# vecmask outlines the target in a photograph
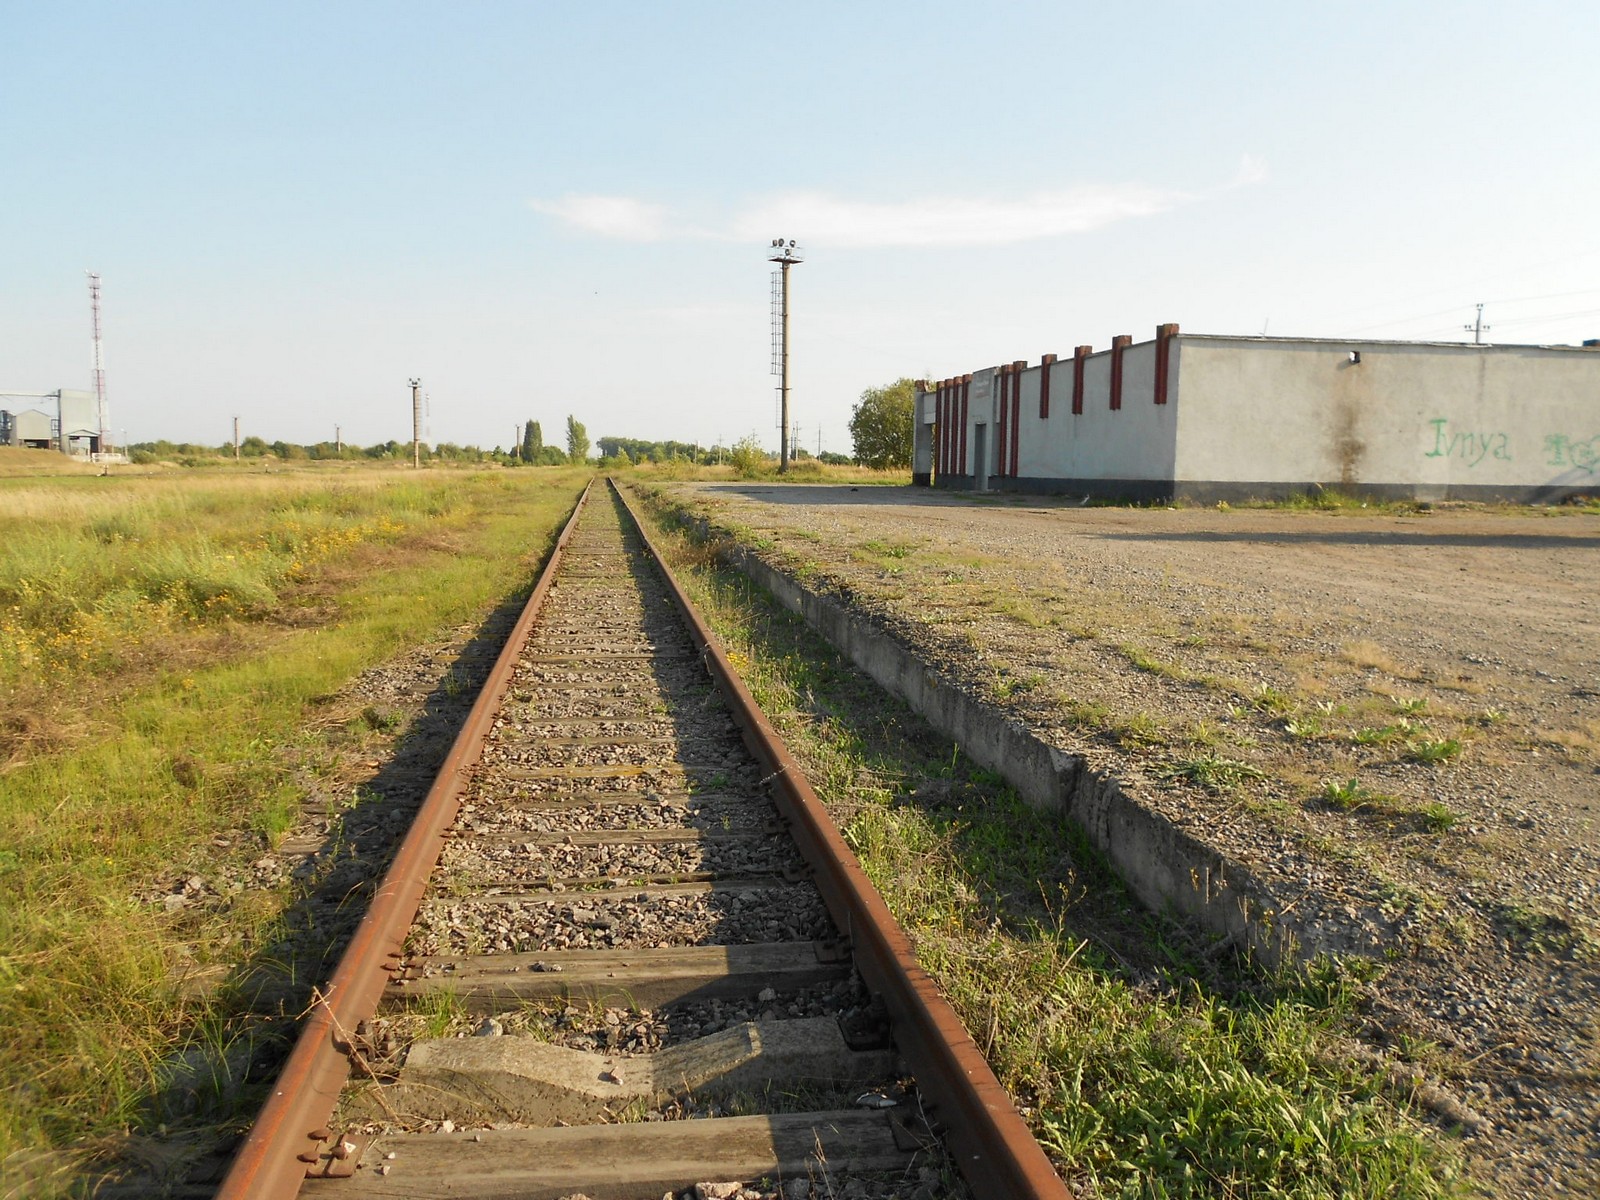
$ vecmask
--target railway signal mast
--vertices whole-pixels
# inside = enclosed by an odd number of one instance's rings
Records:
[[[110,451],[108,402],[106,393],[102,346],[100,305],[101,285],[100,275],[90,270],[87,274],[91,304],[92,326],[92,377],[97,406],[98,438],[97,445],[99,451],[103,453]]]
[[[780,473],[787,473],[790,459],[790,336],[789,271],[791,266],[803,260],[803,251],[793,239],[786,240],[780,237],[773,239],[769,248],[768,261],[780,264],[781,274],[775,271],[773,281],[773,353],[772,374],[781,376],[779,425],[780,429]]]

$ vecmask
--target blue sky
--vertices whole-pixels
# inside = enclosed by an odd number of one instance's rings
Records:
[[[1600,73],[1593,65],[1592,7],[1584,4],[1044,4],[458,3],[87,4],[0,0],[0,391],[89,386],[87,268],[102,273],[110,425],[130,438],[224,442],[233,420],[271,441],[408,439],[410,376],[424,379],[429,440],[504,445],[530,416],[551,435],[571,412],[597,435],[729,442],[752,432],[776,446],[774,382],[769,372],[769,239],[795,237],[808,253],[793,275],[794,411],[805,446],[847,451],[849,410],[863,389],[906,375],[946,375],[1129,334],[1142,341],[1167,320],[1193,332],[1457,339],[1481,300],[1495,342],[1569,342],[1600,335]]]

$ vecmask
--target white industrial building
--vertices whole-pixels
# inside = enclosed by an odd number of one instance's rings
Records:
[[[915,401],[914,481],[952,489],[1058,493],[1135,500],[1279,498],[1319,486],[1384,497],[1544,501],[1600,491],[1600,346],[1525,346],[1179,334],[1177,325],[1162,325],[1150,342],[1120,336],[1104,351],[1081,345],[1069,359],[1013,363],[922,386]]]
[[[49,393],[0,392],[0,445],[55,450],[77,457],[93,457],[110,448],[101,445],[97,400],[91,391],[59,389]],[[43,402],[43,408],[13,409],[19,401]]]

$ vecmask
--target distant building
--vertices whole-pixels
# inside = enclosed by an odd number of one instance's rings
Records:
[[[18,400],[44,400],[46,408],[17,411],[10,408],[0,408],[0,445],[53,450],[79,457],[89,457],[103,452],[98,424],[98,407],[94,394],[84,390],[60,389],[50,393],[0,393],[0,404],[14,403]]]
[[[914,482],[952,489],[1058,493],[1135,500],[1280,498],[1320,486],[1383,497],[1541,501],[1600,491],[1600,347],[1489,345],[1180,334],[1176,325],[1163,325],[1147,343],[1119,336],[1106,351],[1081,345],[1069,359],[1011,363],[923,386],[916,399]]]

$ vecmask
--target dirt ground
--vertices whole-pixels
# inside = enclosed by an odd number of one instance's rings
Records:
[[[1495,1195],[1600,1194],[1600,553],[1600,511],[1466,506],[1372,510],[1095,508],[1037,498],[948,496],[918,489],[698,484],[671,490],[811,586],[849,598],[962,686],[1008,709],[1042,736],[1117,776],[1131,795],[1212,844],[1273,892],[1307,950],[1359,954],[1378,966],[1362,1033],[1372,1047],[1452,1092],[1468,1110],[1462,1133],[1475,1172]]]

